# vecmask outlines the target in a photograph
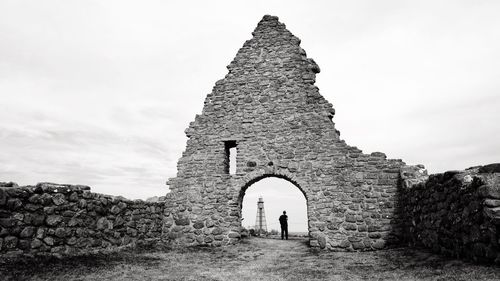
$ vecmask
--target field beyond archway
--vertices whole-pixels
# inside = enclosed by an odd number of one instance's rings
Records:
[[[267,227],[267,232],[280,231],[280,224],[278,219],[284,210],[288,213],[288,231],[297,235],[308,236],[308,230],[307,201],[302,191],[294,184],[290,181],[286,179],[271,176],[259,180],[249,186],[245,191],[242,200],[242,225],[247,229],[257,229],[257,200],[262,197],[263,201],[265,219],[264,222]]]

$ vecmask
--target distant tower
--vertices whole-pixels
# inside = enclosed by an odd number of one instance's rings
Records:
[[[259,197],[259,199],[257,203],[257,210],[256,221],[255,230],[258,236],[259,234],[259,237],[261,233],[263,233],[267,232],[267,228],[265,216],[264,206],[264,202],[262,197]]]

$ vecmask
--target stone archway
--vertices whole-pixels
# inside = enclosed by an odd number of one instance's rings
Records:
[[[274,174],[263,174],[265,175],[258,176],[248,182],[241,188],[240,193],[238,200],[239,207],[240,213],[240,222],[242,217],[243,203],[246,192],[251,186],[258,182],[265,179],[272,178],[276,178],[281,179],[292,185],[297,188],[304,197],[306,205],[307,228],[309,236],[310,237],[309,215],[307,194],[305,192],[301,187],[300,184],[284,175]]]
[[[164,235],[174,243],[185,245],[205,245],[218,246],[236,243],[240,238],[242,190],[251,183],[267,176],[282,177],[296,184],[307,198],[310,240],[312,246],[337,250],[369,250],[382,248],[388,243],[398,241],[400,215],[397,206],[397,191],[400,169],[406,164],[400,160],[386,159],[385,154],[379,152],[364,154],[358,148],[347,145],[341,138],[333,122],[334,109],[314,85],[319,68],[300,46],[300,40],[289,32],[277,17],[265,16],[254,31],[252,39],[245,42],[228,68],[229,72],[224,79],[217,81],[213,90],[206,98],[202,114],[195,117],[185,132],[188,138],[186,149],[178,162],[178,175],[168,181],[171,192],[167,194],[170,213],[165,215]],[[235,159],[237,171],[231,172],[230,159]]]

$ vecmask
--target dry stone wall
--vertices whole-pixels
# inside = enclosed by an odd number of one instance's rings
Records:
[[[405,215],[404,222],[404,229],[405,240],[412,246],[424,247],[445,255],[477,261],[483,261],[500,263],[500,169],[495,173],[494,166],[500,167],[500,164],[472,168],[465,171],[452,171],[441,174],[435,174],[427,178],[416,168],[406,168],[402,170],[402,181],[401,206]]]
[[[186,131],[188,138],[187,147],[178,163],[178,175],[169,180],[172,215],[166,219],[165,234],[177,243],[184,245],[225,245],[237,242],[241,233],[241,205],[246,189],[253,183],[265,177],[279,177],[290,181],[300,189],[307,199],[308,223],[312,246],[337,250],[370,250],[382,248],[399,240],[398,214],[396,210],[397,190],[400,168],[406,165],[400,160],[390,160],[382,153],[363,154],[361,150],[348,145],[342,140],[332,121],[334,110],[331,104],[323,98],[314,84],[316,75],[320,70],[317,64],[309,58],[300,46],[300,40],[292,34],[274,16],[264,16],[253,33],[253,39],[247,40],[228,67],[229,71],[225,78],[217,82],[211,93],[207,95],[202,114],[197,116]],[[229,155],[231,147],[236,147],[236,174],[229,174]]]
[[[164,202],[152,203],[137,200],[133,201],[90,192],[90,188],[86,186],[43,183],[32,186],[19,187],[11,183],[2,183],[0,187],[0,257],[14,257],[22,255],[75,255],[105,251],[136,244],[137,242],[159,240],[161,236],[165,206]]]

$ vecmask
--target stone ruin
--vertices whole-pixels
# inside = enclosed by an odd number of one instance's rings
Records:
[[[116,249],[147,241],[170,244],[179,247],[193,245],[221,246],[236,243],[241,239],[241,207],[246,188],[265,177],[278,177],[293,183],[306,197],[310,246],[337,251],[361,251],[382,249],[396,245],[406,245],[426,247],[443,254],[476,260],[500,263],[500,164],[428,176],[423,166],[409,166],[400,160],[388,159],[381,151],[367,154],[343,141],[332,120],[335,112],[331,104],[321,96],[314,83],[319,67],[300,46],[300,40],[289,32],[276,16],[264,16],[252,34],[253,38],[245,42],[228,68],[228,74],[216,83],[212,91],[206,98],[202,114],[196,116],[185,132],[188,138],[186,149],[179,161],[177,176],[168,181],[171,190],[162,202],[133,201],[89,192],[89,187],[43,183],[34,186],[18,187],[8,183],[0,184],[0,231],[0,257],[12,257],[29,254],[70,255]],[[230,173],[230,153],[236,151],[236,173]]]
[[[242,199],[247,188],[253,183],[265,177],[278,177],[289,181],[302,191],[307,201],[308,220],[311,245],[323,248],[360,250],[383,248],[386,243],[397,240],[397,216],[394,212],[399,171],[405,164],[400,160],[387,160],[384,153],[363,154],[361,150],[348,145],[342,140],[332,120],[335,112],[332,106],[320,93],[315,84],[315,76],[321,70],[300,46],[300,40],[288,31],[276,17],[265,16],[253,33],[253,37],[244,44],[228,67],[229,72],[224,79],[218,81],[212,91],[206,98],[202,114],[197,116],[186,131],[188,138],[187,147],[178,163],[178,176],[168,181],[174,214],[170,221],[172,225],[168,235],[183,244],[210,244],[219,245],[237,242],[240,237]],[[229,174],[229,150],[232,146],[236,148],[236,174]]]

